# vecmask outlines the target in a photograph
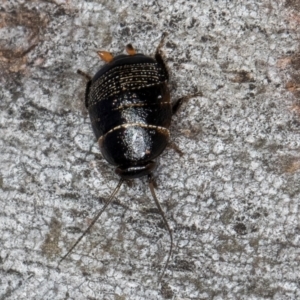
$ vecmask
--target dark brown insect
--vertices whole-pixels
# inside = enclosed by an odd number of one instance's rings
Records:
[[[66,254],[62,257],[61,261],[66,258],[89,231],[118,192],[124,180],[148,176],[149,186],[152,196],[168,230],[171,242],[167,259],[159,280],[161,279],[168,265],[172,253],[173,243],[172,233],[155,193],[152,173],[156,165],[155,158],[161,154],[169,142],[169,129],[172,115],[176,112],[181,104],[191,96],[181,98],[171,105],[170,94],[167,84],[169,77],[167,69],[161,54],[161,49],[165,35],[164,35],[156,51],[154,58],[136,52],[130,43],[126,47],[127,56],[123,54],[115,57],[110,53],[105,51],[97,52],[99,56],[106,64],[92,77],[78,69],[78,73],[86,77],[88,81],[86,88],[85,105],[89,112],[93,130],[99,144],[102,155],[108,162],[116,167],[115,171],[120,177],[119,183],[104,206],[95,217],[89,226]]]

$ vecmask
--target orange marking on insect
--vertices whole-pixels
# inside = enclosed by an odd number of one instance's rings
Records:
[[[113,60],[113,56],[110,52],[104,51],[97,51],[97,53],[101,60],[102,60],[108,63],[112,61]]]

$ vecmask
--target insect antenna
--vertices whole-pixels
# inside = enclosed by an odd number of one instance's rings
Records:
[[[162,272],[160,276],[159,275],[158,283],[160,282],[163,277],[163,276],[168,265],[172,254],[173,246],[173,238],[172,231],[170,228],[164,213],[156,196],[154,189],[154,185],[152,175],[148,175],[148,180],[149,186],[151,193],[159,212],[161,215],[165,225],[169,233],[170,239],[170,246],[168,255],[167,260],[165,264]]]
[[[120,178],[118,184],[111,195],[110,196],[106,203],[103,207],[94,218],[91,223],[88,227],[77,240],[74,244],[69,250],[60,260],[58,264],[59,265],[73,250],[79,243],[86,234],[89,233],[90,230],[97,221],[102,214],[108,206],[112,201],[114,197],[118,192],[124,180],[123,178]]]

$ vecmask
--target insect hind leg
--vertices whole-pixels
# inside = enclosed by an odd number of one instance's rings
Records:
[[[168,34],[166,33],[167,32],[163,33],[159,44],[156,50],[155,55],[155,59],[157,62],[162,68],[165,74],[167,80],[169,80],[169,74],[167,66],[163,58],[163,57],[161,49],[164,45],[165,39],[166,38]]]
[[[86,89],[85,94],[85,106],[88,110],[88,97],[91,84],[92,80],[92,76],[91,76],[85,72],[81,70],[78,69],[77,71],[77,75],[78,74],[84,77],[87,81]]]
[[[91,76],[85,72],[79,69],[77,70],[77,74],[78,74],[84,77],[89,81],[92,80],[92,76]]]

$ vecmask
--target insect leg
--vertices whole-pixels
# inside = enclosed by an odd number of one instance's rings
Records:
[[[164,60],[162,54],[161,48],[163,47],[165,39],[167,35],[167,33],[163,33],[162,37],[158,46],[155,53],[155,59],[157,62],[162,68],[165,74],[166,78],[166,80],[169,80],[169,74],[168,69]]]
[[[172,104],[172,113],[173,115],[176,114],[179,109],[183,103],[188,101],[190,99],[198,96],[202,96],[202,92],[200,92],[190,95],[185,96],[178,99]]]
[[[77,70],[77,74],[81,75],[81,76],[85,77],[85,78],[87,81],[86,89],[85,94],[85,106],[88,110],[88,97],[90,88],[92,81],[92,77],[88,74],[80,70]]]
[[[77,71],[77,75],[78,74],[84,77],[89,81],[93,79],[92,78],[90,75],[83,71],[78,69]]]

